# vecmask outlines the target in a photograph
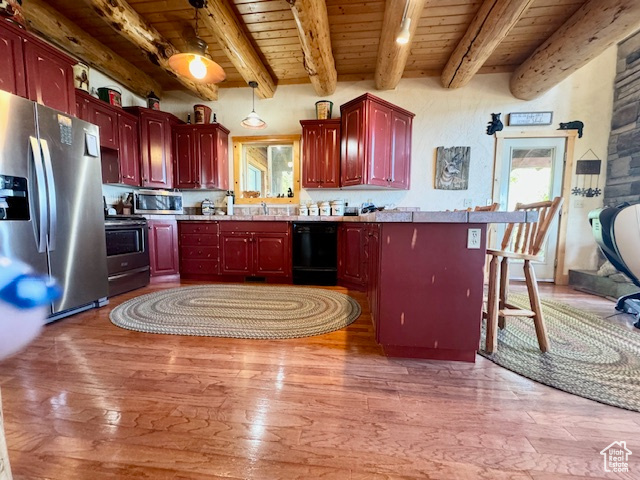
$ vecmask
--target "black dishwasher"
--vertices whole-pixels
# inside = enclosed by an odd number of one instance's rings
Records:
[[[293,283],[300,285],[337,285],[337,224],[324,222],[294,222],[293,227],[293,257],[292,261],[293,273]]]

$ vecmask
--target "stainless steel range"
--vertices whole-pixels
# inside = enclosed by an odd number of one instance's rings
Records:
[[[105,228],[107,255],[107,262],[109,289],[109,297],[149,285],[150,276],[148,243],[148,228],[146,219],[138,216],[119,216],[105,216]]]

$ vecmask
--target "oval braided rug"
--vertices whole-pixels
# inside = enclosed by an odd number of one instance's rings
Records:
[[[498,331],[498,348],[492,355],[480,349],[479,354],[503,367],[530,379],[561,390],[606,404],[640,412],[640,331],[626,329],[612,322],[594,315],[557,302],[542,300],[543,313],[551,347],[547,353],[542,353],[539,349],[532,318],[508,317],[506,323],[506,328]],[[530,309],[527,295],[510,294],[509,301],[519,307]],[[481,344],[484,348],[486,326],[483,322]]]
[[[361,313],[360,305],[349,296],[328,290],[304,287],[222,284],[183,287],[156,292],[131,299],[113,309],[110,314],[111,321],[116,325],[127,329],[150,333],[261,339],[276,339],[306,337],[330,332],[349,326]]]

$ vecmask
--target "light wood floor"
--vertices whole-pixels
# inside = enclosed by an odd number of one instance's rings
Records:
[[[136,291],[113,299],[110,307],[83,313],[48,326],[40,338],[17,356],[0,364],[0,379],[13,472],[16,479],[305,479],[491,479],[562,480],[572,478],[640,478],[640,415],[563,393],[522,378],[479,357],[476,364],[384,358],[373,339],[367,304],[363,294],[353,294],[363,307],[363,315],[348,329],[319,337],[277,341],[262,341],[152,335],[132,332],[112,326],[108,319],[109,309],[130,297],[177,284],[170,284]],[[620,439],[633,451],[630,474],[605,474],[599,450]],[[585,309],[608,315],[613,313],[612,302],[560,288],[541,287],[543,296],[552,296]],[[630,327],[629,335],[640,335]]]

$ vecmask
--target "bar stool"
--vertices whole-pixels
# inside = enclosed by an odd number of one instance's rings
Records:
[[[560,211],[563,201],[562,197],[556,197],[552,201],[548,201],[529,204],[517,204],[514,211],[538,212],[538,220],[534,223],[509,224],[505,232],[500,250],[488,249],[487,254],[491,256],[489,275],[486,317],[487,321],[485,350],[490,354],[497,349],[497,333],[498,325],[501,329],[506,327],[506,317],[528,317],[533,319],[540,350],[544,352],[548,351],[549,344],[540,301],[536,276],[532,266],[530,262],[542,260],[540,253],[547,237],[551,224]],[[522,309],[508,303],[509,263],[512,259],[523,260],[525,280],[529,296],[531,310]]]

